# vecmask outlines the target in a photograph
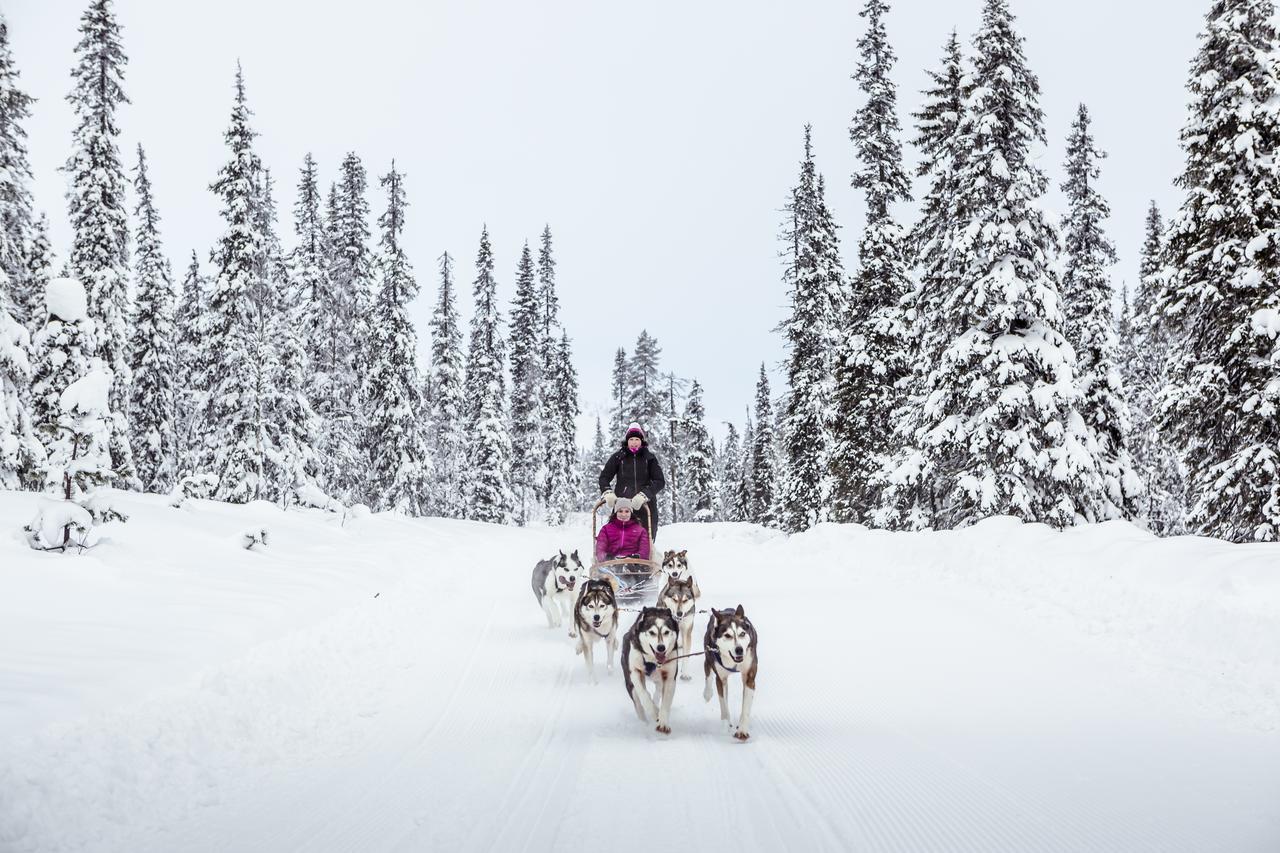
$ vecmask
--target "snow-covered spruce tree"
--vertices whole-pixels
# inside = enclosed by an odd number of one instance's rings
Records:
[[[462,499],[462,477],[466,464],[465,457],[466,439],[464,430],[465,404],[462,338],[452,277],[452,258],[446,253],[441,256],[439,265],[441,278],[437,303],[430,322],[432,338],[431,384],[430,444],[435,465],[433,493],[438,497],[431,510],[436,514],[450,518],[462,518],[465,508]]]
[[[745,422],[742,438],[742,445],[740,478],[736,485],[736,492],[732,498],[733,511],[741,521],[755,521],[759,514],[754,509],[753,465],[754,453],[754,428],[752,418],[752,409],[749,404],[746,411]]]
[[[60,402],[63,392],[88,374],[97,349],[96,324],[88,314],[86,289],[73,278],[54,278],[50,282],[41,301],[47,306],[45,323],[36,337],[34,348],[37,355],[32,382],[32,416],[35,429],[47,453],[39,479],[42,488],[51,483],[55,491],[61,488],[63,482],[61,465],[66,459],[52,457],[55,452],[68,456],[71,452],[70,438],[60,427],[60,419],[63,413]]]
[[[1074,354],[1064,338],[1054,263],[1058,236],[1039,203],[1048,181],[1033,161],[1032,146],[1045,141],[1038,82],[1027,66],[1006,0],[985,0],[982,24],[974,42],[974,68],[956,150],[964,152],[951,212],[956,227],[943,278],[957,284],[946,291],[936,315],[928,318],[944,345],[906,415],[914,424],[914,435],[885,468],[884,510],[895,514],[894,524],[945,529],[966,525],[993,514],[1007,514],[1060,527],[1097,516],[1101,490],[1089,432],[1077,409]]]
[[[254,204],[257,229],[263,238],[257,264],[254,303],[254,346],[258,367],[255,376],[266,415],[262,429],[264,437],[264,496],[286,507],[298,501],[311,505],[329,506],[329,500],[316,483],[320,465],[316,448],[320,425],[308,398],[311,365],[303,332],[307,308],[299,291],[291,285],[290,270],[278,234],[278,219],[270,170],[263,169],[257,182]]]
[[[537,266],[537,301],[541,322],[542,368],[549,389],[556,385],[554,376],[559,355],[559,342],[564,333],[559,320],[559,301],[556,289],[555,263],[550,227],[546,224],[541,235]],[[544,482],[542,500],[551,512],[556,499],[552,494],[577,494],[576,473],[578,452],[575,439],[572,449],[573,458],[570,468],[564,469],[562,452],[569,449],[560,446],[564,438],[557,418],[563,416],[563,412],[556,413],[556,401],[544,395],[542,401],[546,412],[542,424],[542,443],[561,464],[561,468],[551,467]],[[551,449],[560,447],[560,452]],[[573,378],[576,386],[576,373]]]
[[[776,505],[777,485],[773,407],[767,374],[762,362],[756,390],[754,417],[754,433],[751,440],[750,499],[751,521],[766,526],[777,526]]]
[[[598,494],[598,478],[614,446],[606,442],[601,418],[597,415],[595,433],[591,448],[585,455],[580,478],[582,493],[584,498],[590,498],[583,501],[583,509],[590,509],[590,505],[594,503]]]
[[[197,385],[206,391],[200,471],[216,478],[215,498],[240,503],[266,497],[264,479],[266,399],[262,392],[262,376],[273,368],[257,361],[260,355],[256,333],[258,320],[254,304],[265,247],[257,210],[257,183],[261,164],[251,145],[255,134],[249,127],[243,73],[237,67],[236,94],[229,127],[224,136],[231,155],[210,189],[222,198],[222,216],[228,226],[215,247],[213,261],[217,273],[211,287],[202,326],[203,349]]]
[[[11,303],[8,308],[15,320],[25,327],[29,322],[38,293],[33,293],[29,278],[28,253],[33,236],[31,181],[32,176],[26,142],[27,136],[23,123],[30,117],[33,98],[20,88],[18,71],[10,48],[7,22],[0,15],[0,269],[7,281],[7,290]]]
[[[363,499],[360,488],[367,453],[362,452],[364,413],[359,405],[360,376],[368,354],[366,321],[372,301],[373,269],[369,246],[368,205],[365,197],[367,177],[359,158],[350,152],[341,163],[341,184],[331,186],[326,217],[328,285],[330,289],[324,316],[320,319],[323,350],[315,368],[315,388],[312,403],[322,425],[319,448],[322,465],[321,486],[349,503]]]
[[[662,424],[665,480],[668,497],[671,502],[671,523],[687,520],[692,513],[691,494],[687,489],[686,452],[684,423],[678,405],[678,393],[682,393],[686,382],[670,372],[660,375],[665,389],[662,400],[662,407],[653,423]]]
[[[26,273],[16,290],[14,300],[15,317],[27,328],[33,338],[44,323],[44,294],[49,282],[55,275],[56,258],[49,237],[47,216],[42,212],[33,225],[25,254]]]
[[[1140,499],[1143,513],[1151,530],[1161,536],[1185,534],[1185,484],[1181,463],[1166,437],[1158,429],[1159,394],[1164,386],[1171,357],[1166,325],[1155,306],[1161,284],[1164,228],[1159,210],[1152,200],[1145,222],[1145,236],[1141,251],[1138,285],[1134,297],[1128,335],[1121,334],[1123,353],[1121,364],[1131,412],[1130,447],[1135,466],[1146,487]]]
[[[744,521],[739,515],[739,506],[735,498],[742,476],[742,445],[739,433],[735,425],[726,421],[727,434],[718,458],[717,479],[720,491],[717,503],[720,509],[716,520],[725,521]]]
[[[615,353],[611,384],[611,394],[612,408],[610,420],[610,434],[616,438],[622,436],[630,421],[631,408],[630,375],[629,363],[624,349],[620,346]]]
[[[174,291],[170,265],[163,253],[159,230],[160,217],[155,207],[144,150],[139,143],[134,183],[137,202],[134,212],[137,239],[135,257],[136,294],[130,339],[129,364],[132,373],[130,423],[137,473],[145,491],[165,493],[172,489],[177,477],[177,365],[174,323]]]
[[[402,175],[396,170],[394,160],[389,173],[379,178],[388,195],[387,208],[377,222],[382,230],[380,285],[371,323],[371,360],[364,384],[364,405],[368,419],[368,438],[372,459],[368,492],[374,509],[393,510],[417,516],[427,514],[432,464],[427,441],[416,356],[417,336],[408,314],[408,304],[416,297],[419,289],[403,244],[404,217],[407,204]]]
[[[671,409],[667,399],[668,389],[659,367],[661,352],[657,339],[643,329],[638,337],[630,363],[626,366],[630,409],[622,427],[634,421],[640,423],[645,430],[648,444],[656,452],[666,451],[664,444],[670,444],[669,436],[663,434],[670,420],[663,414]]]
[[[204,347],[202,335],[207,283],[201,273],[197,253],[192,250],[189,264],[185,274],[174,313],[176,392],[175,396],[177,464],[179,478],[194,473],[200,464],[203,433],[203,417],[206,407],[201,371]]]
[[[1280,536],[1280,359],[1277,352],[1280,303],[1280,186],[1273,161],[1280,146],[1280,87],[1277,83],[1276,34],[1271,0],[1217,0],[1211,6],[1187,83],[1192,99],[1181,139],[1187,163],[1175,183],[1187,194],[1166,232],[1166,260],[1172,272],[1157,297],[1157,308],[1168,327],[1174,359],[1162,394],[1161,425],[1187,468],[1190,530],[1232,541],[1276,541]]]
[[[579,464],[575,422],[580,412],[578,378],[572,363],[571,343],[567,333],[562,333],[555,347],[556,358],[551,365],[551,373],[547,380],[548,386],[553,391],[547,419],[553,428],[549,433],[549,486],[551,491],[548,503],[548,519],[551,524],[563,524],[570,510],[582,502],[582,489],[576,475]],[[593,485],[591,494],[596,493]]]
[[[715,478],[713,442],[705,424],[705,409],[702,401],[703,389],[695,379],[691,385],[683,416],[684,436],[683,470],[684,490],[689,499],[691,511],[687,518],[694,522],[709,522],[715,520],[716,493],[719,486]]]
[[[487,227],[483,230],[476,263],[477,275],[473,288],[475,307],[471,322],[470,346],[467,360],[466,437],[465,465],[462,476],[466,518],[502,524],[511,524],[513,499],[510,481],[512,449],[506,409],[505,350],[493,271],[494,263]]]
[[[308,151],[301,170],[293,212],[296,244],[289,256],[289,273],[292,286],[299,296],[303,307],[304,339],[307,344],[308,355],[317,373],[329,374],[330,356],[333,350],[332,331],[327,324],[333,320],[325,315],[335,306],[328,276],[325,227],[321,209],[322,201],[315,160]],[[323,399],[323,385],[312,393],[312,400]]]
[[[1109,206],[1093,184],[1100,176],[1099,162],[1106,154],[1098,149],[1090,132],[1090,118],[1085,104],[1080,105],[1067,143],[1066,180],[1062,185],[1069,207],[1065,223],[1064,248],[1065,258],[1061,291],[1066,317],[1066,334],[1077,355],[1076,384],[1080,394],[1079,409],[1096,442],[1095,456],[1104,489],[1095,520],[1132,519],[1137,515],[1142,484],[1135,470],[1128,450],[1129,410],[1124,387],[1116,359],[1117,350],[1112,303],[1113,288],[1106,267],[1116,261],[1115,249],[1102,230],[1102,221],[1109,216]]]
[[[29,356],[32,349],[30,338],[25,327],[12,316],[8,307],[8,299],[0,287],[0,489],[13,490],[25,485],[29,486],[38,481],[37,473],[44,457],[43,448],[34,431],[32,415],[27,399],[26,389],[30,387],[32,379],[32,367]]]
[[[804,151],[798,185],[793,189],[787,211],[789,223],[782,236],[790,259],[783,274],[791,304],[790,314],[782,326],[788,352],[787,372],[788,391],[782,416],[786,463],[781,481],[779,525],[790,533],[805,530],[825,518],[826,482],[831,445],[830,424],[831,378],[837,335],[835,324],[839,316],[843,276],[833,244],[836,235],[825,212],[812,152],[811,126],[804,126]]]
[[[868,0],[861,14],[867,21],[867,31],[858,42],[861,58],[854,77],[867,99],[855,115],[850,133],[860,163],[851,184],[865,192],[866,223],[859,245],[859,268],[854,280],[842,325],[848,334],[837,346],[831,469],[833,518],[840,521],[867,522],[879,502],[875,476],[895,446],[894,433],[895,415],[903,404],[905,385],[911,371],[911,341],[903,306],[911,291],[904,249],[906,236],[890,210],[895,203],[910,200],[910,181],[902,166],[895,88],[889,76],[896,57],[887,39],[883,19],[888,7],[882,0]]]
[[[543,400],[547,379],[544,361],[548,347],[559,344],[545,339],[545,309],[540,303],[531,250],[525,242],[516,270],[516,291],[510,313],[511,417],[511,441],[524,461],[512,471],[512,486],[516,493],[519,508],[516,519],[518,524],[526,524],[543,501],[550,470],[545,432],[549,411]]]
[[[88,309],[97,326],[97,353],[114,379],[110,395],[110,462],[121,482],[132,488],[141,488],[134,469],[127,419],[131,378],[128,363],[128,218],[125,199],[127,181],[118,146],[117,108],[128,101],[123,89],[123,69],[127,62],[111,0],[93,0],[81,18],[71,93],[67,96],[77,119],[71,154],[63,169],[69,177],[68,204],[73,237],[69,263],[71,272],[88,290]]]

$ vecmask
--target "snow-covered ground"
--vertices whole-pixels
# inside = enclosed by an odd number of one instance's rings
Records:
[[[529,570],[557,547],[588,547],[586,519],[566,530],[524,530],[453,521],[341,516],[195,501],[178,510],[156,497],[120,494],[119,506],[133,516],[90,553],[62,556],[30,552],[18,528],[35,513],[36,496],[0,491],[0,851],[656,850],[1071,851],[1280,851],[1280,545],[1231,545],[1198,538],[1160,540],[1120,522],[1057,533],[1002,517],[953,533],[895,534],[829,525],[792,538],[749,525],[668,526],[658,546],[687,548],[707,606],[743,605],[760,632],[760,670],[750,742],[737,743],[721,728],[715,703],[703,703],[701,675],[677,687],[670,737],[637,721],[618,672],[592,687],[565,631],[548,629],[529,589]],[[269,544],[246,552],[241,534],[266,526]]]

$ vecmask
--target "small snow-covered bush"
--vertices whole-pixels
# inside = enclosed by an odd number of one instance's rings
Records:
[[[23,527],[28,543],[32,549],[50,551],[56,550],[63,551],[72,547],[86,548],[93,544],[90,538],[94,520],[89,510],[70,500],[43,500],[34,518]]]
[[[242,545],[245,549],[250,550],[259,545],[265,546],[268,544],[269,532],[266,527],[254,527],[242,533],[241,538]]]
[[[211,496],[217,484],[217,478],[212,473],[198,473],[187,475],[181,478],[170,494],[170,506],[174,508],[181,508],[188,499],[205,499]]]

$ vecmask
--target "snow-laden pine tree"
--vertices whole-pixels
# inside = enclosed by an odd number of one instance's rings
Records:
[[[754,504],[755,492],[753,484],[754,480],[753,462],[754,458],[754,428],[752,418],[752,409],[749,404],[746,411],[742,441],[740,478],[736,485],[736,492],[731,499],[734,513],[742,521],[755,521],[758,516]]]
[[[341,183],[331,186],[327,208],[326,247],[329,295],[320,328],[323,351],[316,366],[316,382],[312,403],[323,424],[319,448],[322,465],[321,484],[324,489],[348,502],[360,500],[363,466],[367,464],[367,447],[363,447],[364,413],[359,404],[360,372],[368,357],[367,321],[371,299],[373,266],[369,247],[368,204],[365,196],[368,177],[357,155],[350,152],[341,163]]]
[[[619,442],[630,420],[632,406],[631,401],[630,367],[624,348],[620,347],[615,352],[613,368],[611,376],[611,397],[610,432],[612,437]]]
[[[155,206],[144,151],[140,143],[137,149],[138,159],[134,177],[136,234],[134,265],[136,292],[130,337],[129,362],[132,378],[129,422],[137,474],[145,491],[165,493],[173,488],[178,476],[177,443],[177,365],[174,308],[175,297],[170,264],[164,255],[159,228],[160,218]]]
[[[111,463],[122,483],[139,488],[134,468],[127,421],[131,377],[128,365],[128,216],[125,197],[127,180],[117,141],[116,111],[121,104],[129,102],[123,90],[123,71],[127,61],[111,0],[92,0],[81,17],[73,78],[74,86],[68,97],[76,117],[71,155],[63,168],[69,177],[68,204],[73,236],[69,264],[72,275],[87,288],[89,313],[96,323],[97,354],[113,379],[109,400],[111,412],[109,425]]]
[[[34,430],[32,414],[27,399],[33,375],[30,354],[32,350],[31,340],[25,327],[12,317],[7,296],[0,287],[0,489],[14,490],[24,485],[33,485],[38,479],[36,475],[44,455],[43,448]]]
[[[551,524],[563,524],[569,512],[582,503],[582,490],[576,474],[579,464],[576,430],[576,421],[580,411],[578,377],[572,363],[571,340],[564,331],[554,346],[555,356],[547,382],[552,391],[547,419],[552,429],[548,430],[549,478],[548,519]],[[594,484],[591,493],[595,492]]]
[[[275,367],[262,362],[255,297],[260,291],[259,277],[266,248],[257,207],[258,182],[261,164],[252,144],[255,134],[250,127],[243,75],[238,66],[230,124],[224,136],[230,155],[210,189],[220,197],[226,229],[215,247],[213,261],[216,271],[201,324],[203,347],[197,383],[206,393],[200,471],[216,477],[215,498],[240,503],[265,497],[264,469],[266,440],[264,433],[268,413],[263,381]]]
[[[914,171],[917,177],[926,178],[928,187],[921,200],[919,217],[907,240],[907,254],[919,280],[919,291],[913,295],[911,320],[919,314],[920,324],[913,324],[913,332],[928,331],[927,319],[937,308],[946,294],[945,277],[947,250],[952,241],[954,223],[951,217],[957,186],[958,169],[963,152],[959,147],[959,127],[965,104],[964,82],[965,76],[959,39],[954,29],[944,47],[941,63],[938,71],[926,71],[932,83],[924,92],[920,110],[912,114],[916,121],[916,135],[912,142],[922,156]],[[919,335],[913,335],[919,347]]]
[[[418,288],[403,242],[405,208],[407,204],[402,175],[396,170],[394,160],[389,173],[379,178],[388,195],[387,208],[377,222],[382,230],[380,245],[380,286],[371,321],[371,361],[365,377],[364,404],[368,419],[368,438],[372,459],[368,489],[373,509],[392,510],[417,516],[426,514],[429,504],[432,461],[428,446],[419,372],[416,363],[417,336],[408,314],[408,304],[417,296]]]
[[[843,307],[843,274],[839,265],[833,224],[827,214],[813,156],[810,125],[804,127],[804,151],[798,184],[792,191],[783,238],[788,262],[783,273],[792,309],[782,326],[788,352],[786,405],[782,413],[782,437],[787,455],[780,482],[781,527],[790,532],[805,530],[825,518],[828,468],[831,447],[830,410],[832,395],[832,374],[838,337],[836,324]]]
[[[1159,429],[1159,395],[1164,386],[1171,358],[1169,337],[1165,322],[1156,308],[1156,300],[1161,286],[1164,226],[1157,205],[1152,200],[1145,222],[1145,238],[1141,249],[1138,284],[1134,295],[1128,337],[1121,336],[1123,351],[1121,365],[1131,411],[1130,447],[1135,466],[1144,484],[1144,493],[1140,499],[1144,515],[1151,530],[1160,535],[1178,535],[1185,532],[1185,483],[1181,464],[1168,439]]]
[[[718,520],[734,522],[746,520],[740,515],[741,506],[737,499],[737,491],[740,487],[743,463],[741,438],[735,424],[726,422],[727,434],[719,456],[719,464],[717,474],[720,491],[718,502],[720,509]]]
[[[875,476],[895,446],[894,436],[895,414],[903,405],[904,385],[910,373],[912,345],[903,306],[911,289],[904,250],[906,235],[890,210],[895,203],[910,200],[910,181],[903,168],[895,88],[890,76],[896,57],[888,41],[883,18],[889,7],[881,0],[868,0],[861,14],[867,21],[867,30],[858,43],[861,58],[854,77],[867,99],[855,115],[850,131],[860,165],[851,183],[865,192],[866,223],[859,245],[859,268],[853,282],[842,325],[847,333],[836,349],[833,433],[834,445],[830,463],[832,516],[839,521],[866,522],[879,502]]]
[[[1268,0],[1217,0],[1211,6],[1187,83],[1192,99],[1181,139],[1187,162],[1176,183],[1186,194],[1166,233],[1166,259],[1172,271],[1157,298],[1157,306],[1170,331],[1173,362],[1162,397],[1162,427],[1181,454],[1188,476],[1190,530],[1232,541],[1276,541],[1280,536],[1280,354],[1276,351],[1280,324],[1280,189],[1274,154],[1280,147],[1280,102],[1273,4]]]
[[[632,421],[640,423],[645,430],[648,444],[656,453],[665,450],[664,444],[670,444],[669,436],[664,435],[669,419],[663,415],[670,411],[669,390],[660,369],[661,349],[656,338],[643,329],[637,339],[634,352],[625,370],[628,383],[629,413],[623,422],[623,428]],[[620,433],[616,439],[622,441]]]
[[[86,289],[74,278],[55,278],[50,281],[42,300],[46,306],[46,321],[36,337],[34,348],[37,355],[32,380],[32,414],[35,429],[48,455],[42,462],[41,487],[56,491],[62,487],[65,464],[73,453],[70,436],[59,423],[63,413],[60,402],[63,392],[88,374],[97,349],[96,324],[88,314]]]
[[[308,355],[317,374],[326,376],[330,374],[331,355],[336,348],[333,339],[334,331],[329,324],[334,321],[328,314],[336,306],[328,275],[325,226],[322,211],[322,201],[316,164],[312,154],[307,152],[301,169],[293,211],[296,243],[289,256],[289,271],[291,283],[303,306],[303,326]],[[311,392],[313,402],[325,399],[325,388],[323,382]]]
[[[748,520],[769,527],[777,526],[778,520],[776,514],[777,481],[773,407],[770,388],[764,364],[762,362],[756,389],[754,416],[754,433],[751,439],[751,459],[749,483],[751,516]]]
[[[1096,516],[1101,491],[1089,433],[1077,408],[1074,353],[1065,339],[1054,265],[1058,241],[1055,229],[1039,204],[1048,182],[1035,163],[1033,146],[1045,142],[1038,81],[1026,65],[1021,38],[1015,31],[1006,0],[985,0],[982,24],[974,40],[974,66],[955,150],[963,152],[950,213],[955,229],[942,277],[948,282],[936,313],[920,318],[933,326],[941,347],[905,416],[912,421],[912,433],[881,474],[885,482],[884,521],[903,526],[955,528],[994,514],[1008,514],[1061,527]]]
[[[694,522],[709,522],[715,520],[716,495],[719,485],[715,478],[714,463],[714,446],[705,422],[705,408],[702,400],[703,390],[699,382],[695,379],[691,385],[682,420],[684,436],[683,447],[683,485],[690,509],[687,519]]]
[[[461,331],[452,276],[452,258],[446,253],[441,256],[439,265],[441,279],[437,302],[430,323],[432,337],[431,382],[432,395],[429,421],[431,430],[430,446],[435,464],[433,492],[437,499],[433,504],[432,513],[449,518],[463,518],[465,508],[462,498],[462,478],[466,463],[464,368]]]
[[[1117,360],[1117,345],[1112,304],[1113,288],[1106,268],[1117,260],[1114,248],[1102,229],[1102,221],[1109,216],[1109,207],[1094,184],[1100,174],[1099,160],[1105,157],[1090,134],[1090,118],[1086,106],[1080,103],[1067,145],[1066,180],[1062,185],[1069,208],[1064,224],[1064,258],[1061,292],[1066,318],[1066,335],[1077,355],[1076,383],[1080,394],[1079,408],[1096,444],[1094,452],[1104,489],[1095,520],[1136,518],[1142,486],[1129,453],[1129,407]]]
[[[583,503],[594,503],[598,492],[598,478],[614,446],[606,442],[601,417],[597,415],[593,443],[584,460],[581,475],[582,494],[591,500]],[[583,508],[589,509],[589,505]]]
[[[254,202],[257,228],[263,239],[257,265],[254,304],[254,345],[258,367],[256,378],[265,414],[262,430],[264,437],[264,496],[286,507],[300,500],[313,504],[329,505],[328,499],[317,494],[320,464],[317,451],[319,424],[309,399],[309,382],[312,372],[304,334],[305,304],[299,291],[291,284],[290,271],[279,237],[273,183],[269,169],[263,169],[257,182]]]
[[[176,395],[175,393],[177,462],[179,478],[195,473],[200,464],[203,433],[203,419],[207,404],[202,372],[205,349],[202,339],[207,285],[207,281],[201,273],[197,253],[192,249],[190,261],[184,276],[174,313]]]
[[[47,216],[42,212],[32,226],[30,237],[25,254],[26,272],[14,296],[15,317],[27,328],[33,338],[44,323],[44,296],[48,283],[55,275],[56,257],[50,241]]]
[[[560,465],[552,464],[544,484],[543,500],[552,516],[559,516],[563,510],[553,508],[563,501],[565,495],[577,495],[580,491],[577,485],[578,452],[575,434],[571,446],[566,445],[562,424],[565,412],[558,408],[560,401],[543,394],[543,404],[546,411],[542,426],[542,444]],[[559,344],[565,333],[560,325],[554,254],[550,227],[546,225],[541,235],[537,266],[537,301],[541,319],[542,359],[543,374],[548,377],[546,386],[553,389],[559,380],[555,376],[560,359]],[[577,506],[578,500],[575,496],[572,505]],[[576,372],[572,377],[576,389]],[[576,394],[572,405],[577,406]]]
[[[28,257],[33,237],[31,181],[32,176],[26,140],[25,121],[30,118],[33,98],[20,88],[19,73],[10,48],[7,21],[0,15],[0,268],[6,283],[0,290],[7,291],[12,318],[25,327],[29,323],[39,294],[33,292]]]
[[[473,288],[474,307],[466,372],[468,390],[465,415],[466,461],[462,476],[466,518],[508,525],[513,519],[513,496],[510,484],[512,449],[506,406],[505,361],[505,342],[502,336],[502,320],[497,299],[493,257],[487,227],[482,232],[476,264],[477,276]]]
[[[111,410],[109,400],[112,378],[109,370],[96,355],[95,323],[89,314],[85,287],[74,278],[51,279],[42,302],[47,306],[47,322],[39,336],[40,361],[33,391],[42,411],[40,428],[46,439],[47,453],[40,461],[45,491],[59,499],[43,501],[36,517],[24,526],[29,544],[35,549],[66,551],[69,547],[89,545],[93,524],[126,518],[95,490],[118,478],[110,463]]]
[[[338,221],[330,224],[333,244],[332,274],[336,288],[342,292],[351,312],[354,340],[352,360],[356,386],[371,356],[367,334],[370,309],[375,297],[375,266],[369,222],[371,208],[367,200],[367,173],[357,154],[348,153],[341,164],[337,203]]]
[[[662,461],[666,484],[667,497],[671,503],[671,523],[687,520],[692,512],[691,495],[687,488],[685,431],[678,404],[678,395],[682,393],[686,382],[670,371],[660,375],[665,390],[662,399],[662,407],[653,422],[662,426],[650,430],[658,431],[663,440],[661,446],[663,457]],[[651,447],[654,440],[649,436]]]
[[[549,411],[544,402],[544,391],[548,390],[545,359],[548,347],[558,346],[558,341],[546,341],[546,313],[540,300],[531,250],[525,242],[516,269],[516,290],[510,313],[511,417],[511,442],[524,462],[512,471],[512,486],[516,493],[518,503],[517,524],[526,524],[543,500],[550,472],[549,447],[544,438]]]

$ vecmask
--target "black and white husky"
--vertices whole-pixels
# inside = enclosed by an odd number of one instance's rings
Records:
[[[644,607],[633,625],[623,637],[621,660],[626,688],[633,702],[640,721],[655,720],[658,733],[670,734],[669,715],[678,673],[678,625],[670,610],[662,607]],[[648,678],[653,678],[656,690],[655,697],[649,696]]]
[[[588,574],[575,551],[568,555],[561,551],[555,556],[537,563],[532,574],[532,589],[547,618],[549,628],[561,627],[563,621],[572,617],[573,597],[577,582]],[[571,620],[569,637],[578,636]]]
[[[679,626],[679,645],[682,650],[693,650],[692,640],[699,590],[691,575],[687,575],[684,579],[670,578],[658,596],[657,604],[670,610]],[[692,676],[685,672],[680,675],[680,680],[691,680]]]
[[[616,579],[610,577],[602,580],[587,580],[583,586],[574,607],[574,620],[579,634],[577,653],[584,655],[589,679],[593,684],[597,682],[594,667],[594,644],[602,639],[606,644],[606,659],[609,673],[613,673],[613,663],[618,644],[618,607],[616,599]]]
[[[736,609],[711,610],[704,640],[704,669],[706,677],[704,699],[709,702],[711,698],[711,679],[714,674],[720,703],[721,721],[730,722],[727,696],[730,674],[741,674],[743,689],[739,722],[734,731],[734,738],[746,741],[749,737],[750,711],[754,695],[758,661],[756,631],[740,604]]]

